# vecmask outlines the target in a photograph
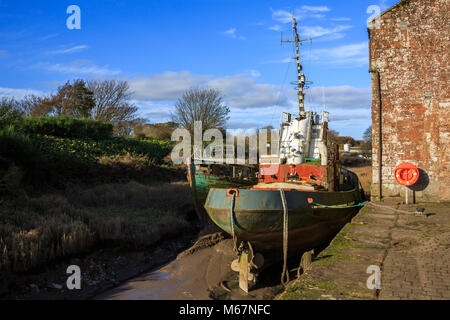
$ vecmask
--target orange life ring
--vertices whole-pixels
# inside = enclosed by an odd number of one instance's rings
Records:
[[[413,185],[418,181],[419,177],[419,171],[416,166],[410,163],[401,163],[401,164],[397,166],[394,172],[395,178],[398,183],[404,186],[409,186]]]

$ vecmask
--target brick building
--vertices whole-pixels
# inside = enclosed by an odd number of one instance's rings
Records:
[[[450,201],[449,145],[450,141],[450,129],[449,60],[449,0],[403,0],[372,20],[369,28],[370,68],[372,75],[373,163],[373,176],[372,197],[377,199],[382,191],[382,197],[404,195],[404,188],[395,182],[394,169],[400,162],[411,162],[420,169],[420,178],[418,183],[410,188],[410,200],[414,189],[417,200],[432,201]],[[380,164],[380,150],[382,155]]]

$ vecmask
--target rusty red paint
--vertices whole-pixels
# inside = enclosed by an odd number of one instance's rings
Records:
[[[260,165],[260,175],[259,182],[262,183],[285,182],[290,181],[288,180],[293,179],[312,184],[321,185],[326,184],[327,180],[327,167],[318,165],[278,165],[278,171],[274,174],[267,175],[263,173],[271,170],[269,168],[273,167],[273,165]]]

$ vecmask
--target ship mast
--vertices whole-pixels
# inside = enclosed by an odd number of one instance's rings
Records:
[[[299,45],[303,42],[312,40],[310,39],[304,40],[300,40],[300,38],[297,29],[297,25],[296,18],[292,15],[293,25],[293,29],[294,41],[284,41],[281,38],[281,43],[295,43],[297,56],[293,59],[297,59],[297,66],[298,82],[297,86],[298,92],[298,97],[299,115],[300,119],[305,119],[306,117],[305,109],[304,104],[304,89],[306,81],[306,77],[302,72],[302,66],[300,60]]]

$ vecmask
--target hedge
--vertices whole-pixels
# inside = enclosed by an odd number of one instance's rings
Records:
[[[14,126],[16,130],[24,134],[36,135],[36,134],[67,138],[76,138],[93,139],[98,140],[111,138],[113,134],[113,124],[111,123],[89,119],[75,118],[63,117],[45,117],[23,118],[15,121]]]

